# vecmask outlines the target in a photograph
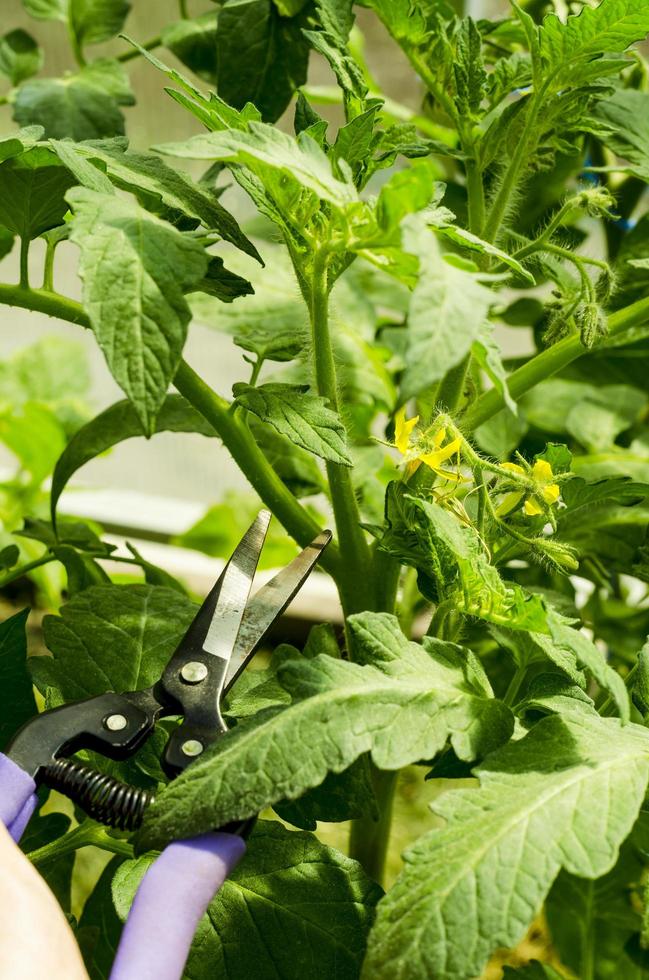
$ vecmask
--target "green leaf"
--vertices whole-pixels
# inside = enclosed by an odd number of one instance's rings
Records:
[[[478,116],[487,82],[487,76],[482,55],[482,40],[480,32],[474,20],[470,16],[461,20],[455,35],[456,53],[453,68],[458,110],[463,114],[469,113]]]
[[[345,428],[338,414],[327,407],[327,400],[309,392],[309,387],[277,383],[264,384],[256,388],[244,383],[237,383],[232,387],[236,403],[256,415],[263,421],[271,425],[281,434],[288,437],[298,446],[333,463],[350,466],[352,462],[347,450]]]
[[[448,598],[460,611],[493,623],[515,629],[547,631],[547,616],[543,601],[539,596],[526,592],[518,584],[502,581],[495,567],[490,564],[480,537],[473,526],[461,523],[457,516],[437,503],[411,495],[403,483],[391,483],[386,498],[386,519],[388,527],[380,541],[380,548],[406,564],[415,567],[420,571],[420,587],[436,601]]]
[[[462,227],[452,223],[455,217],[446,207],[434,212],[429,221],[438,236],[474,253],[488,255],[505,264],[531,285],[535,285],[534,276],[529,272],[514,258],[496,246],[480,238]]]
[[[579,630],[571,628],[558,614],[550,614],[548,620],[552,642],[558,647],[573,653],[576,657],[579,664],[585,668],[597,682],[599,686],[610,694],[623,721],[628,721],[630,714],[629,696],[624,681],[614,668],[609,665],[600,649]]]
[[[649,639],[638,654],[635,673],[633,679],[633,683],[631,687],[631,694],[634,704],[638,709],[645,720],[649,714]]]
[[[230,130],[197,135],[184,142],[163,144],[154,148],[160,152],[168,155],[245,165],[262,182],[277,204],[288,211],[295,206],[300,189],[306,189],[319,200],[323,200],[341,208],[356,201],[357,195],[353,184],[341,181],[333,176],[330,163],[322,148],[304,132],[295,139],[265,123],[250,122],[248,131]],[[300,207],[308,207],[301,200]]]
[[[644,796],[649,774],[649,736],[643,728],[583,714],[576,718],[551,716],[539,722],[526,737],[495,752],[477,771],[481,787],[446,793],[433,809],[448,822],[443,829],[429,832],[405,853],[405,868],[394,887],[380,904],[362,974],[370,980],[417,980],[439,975],[452,980],[480,975],[489,955],[499,946],[513,947],[524,935],[561,867],[583,878],[596,879],[614,867],[620,845],[631,830]]]
[[[592,962],[597,963],[597,977],[629,977],[632,966],[623,949],[627,940],[640,929],[641,917],[632,904],[632,890],[643,877],[644,864],[630,840],[621,849],[620,857],[614,868],[607,874],[595,881],[582,878],[562,871],[555,882],[548,897],[545,908],[553,944],[561,958],[561,962],[571,969],[576,976],[583,976]]]
[[[70,226],[70,238],[81,250],[79,273],[83,281],[83,300],[99,344],[105,355],[112,374],[132,402],[147,436],[155,432],[155,419],[165,399],[167,388],[179,364],[191,314],[182,292],[206,275],[207,258],[200,242],[179,232],[171,225],[146,211],[136,203],[79,187],[67,192],[75,214]]]
[[[354,112],[363,107],[364,98],[368,90],[362,70],[348,51],[348,40],[354,18],[351,0],[316,0],[315,5],[317,18],[322,31],[305,30],[303,33],[313,48],[327,60],[347,101],[352,100]]]
[[[217,53],[218,93],[226,102],[240,110],[250,101],[256,106],[265,121],[274,122],[279,118],[289,103],[294,91],[306,82],[309,50],[301,31],[303,19],[299,16],[288,18],[281,16],[271,0],[226,0],[219,12],[216,41]]]
[[[0,138],[0,164],[11,158],[18,156],[26,150],[31,148],[40,139],[43,134],[43,128],[39,126],[28,126],[8,136]]]
[[[37,713],[31,680],[27,669],[26,658],[27,649],[26,624],[30,609],[25,609],[4,620],[0,625],[0,684],[4,693],[3,710],[0,716],[0,750],[4,748],[9,740],[23,724]]]
[[[446,262],[442,256],[433,232],[405,219],[404,247],[419,258],[419,277],[412,294],[408,314],[408,344],[406,352],[406,367],[402,380],[402,401],[423,392],[464,359],[480,331],[494,300],[494,293],[482,285],[470,274]]]
[[[290,659],[278,667],[279,683],[293,696],[290,707],[272,707],[240,722],[193,764],[192,768],[169,785],[146,815],[140,838],[141,847],[156,847],[173,838],[185,836],[257,811],[266,805],[296,798],[323,781],[328,772],[341,772],[367,751],[380,769],[397,769],[411,762],[432,758],[450,740],[459,758],[472,759],[510,736],[511,712],[485,690],[484,679],[476,673],[475,660],[460,647],[427,638],[427,649],[407,640],[400,630],[396,618],[386,614],[366,613],[348,620],[358,664],[323,655],[301,660]],[[270,743],[276,748],[272,783],[253,760]]]
[[[223,303],[231,303],[235,299],[245,295],[250,295],[254,291],[249,281],[232,272],[224,266],[223,259],[219,256],[211,256],[209,260],[206,276],[193,287],[192,291],[201,291],[216,298]]]
[[[507,379],[507,373],[502,361],[500,348],[493,336],[493,326],[485,320],[479,335],[472,345],[472,353],[480,367],[484,370],[495,387],[502,396],[505,404],[512,414],[518,415],[518,406],[510,394]]]
[[[105,59],[101,59],[81,68],[77,73],[60,78],[40,78],[24,82],[17,91],[13,103],[13,117],[20,125],[37,124],[42,125],[46,136],[59,139],[70,138],[78,141],[123,135],[124,131],[124,118],[120,109],[120,105],[132,105],[134,100],[128,84],[128,77],[119,62]]]
[[[72,144],[69,140],[52,142],[53,147],[81,184],[96,190],[105,190],[105,186],[92,186],[93,175],[88,176],[87,167],[83,166],[85,159],[97,167],[99,180],[104,171],[115,186],[134,194],[146,209],[157,212],[164,218],[169,211],[196,219],[209,229],[218,231],[223,238],[261,262],[261,258],[255,247],[242,232],[234,218],[219,202],[216,194],[206,186],[194,182],[186,175],[173,169],[155,155],[129,152],[121,139],[86,145]]]
[[[544,19],[540,32],[541,52],[546,76],[552,78],[554,87],[559,87],[572,79],[582,81],[575,73],[575,64],[597,58],[605,53],[623,52],[635,41],[643,40],[649,32],[649,11],[644,3],[633,0],[604,0],[596,7],[583,7],[578,15],[569,16],[564,24],[556,14],[551,14]]]
[[[619,88],[611,95],[597,103],[594,108],[594,115],[597,120],[606,124],[600,135],[601,141],[618,155],[631,163],[631,170],[645,181],[649,183],[649,93],[628,89]]]
[[[64,195],[74,182],[74,178],[50,150],[43,147],[35,147],[0,164],[0,223],[21,238],[34,239],[44,232],[61,224],[68,207]]]
[[[66,440],[65,433],[54,412],[45,405],[34,402],[27,402],[21,406],[0,414],[0,439],[15,455],[24,469],[30,474],[32,483],[38,487],[52,471],[59,456],[65,447]]]
[[[215,86],[217,82],[217,21],[215,12],[211,12],[202,18],[178,21],[164,27],[161,34],[162,44],[199,77]]]
[[[87,589],[62,606],[58,616],[47,615],[43,622],[45,642],[54,657],[47,666],[51,685],[53,677],[63,701],[70,701],[103,693],[108,690],[121,691],[133,690],[148,686],[158,679],[198,609],[188,598],[169,588],[146,585],[100,585]],[[38,657],[29,664],[38,670]]]
[[[326,492],[326,482],[313,455],[298,447],[290,440],[253,417],[249,421],[250,427],[256,442],[278,477],[288,486],[292,493],[298,497],[304,497]]]
[[[105,452],[117,444],[128,439],[145,435],[133,404],[125,400],[112,405],[86,424],[74,435],[57,461],[53,474],[50,501],[52,520],[55,521],[56,506],[63,490],[73,474],[86,463]],[[206,436],[216,436],[215,432],[199,413],[180,395],[167,395],[156,418],[155,431],[196,432]]]
[[[119,34],[131,7],[129,0],[68,0],[68,16],[70,27],[77,39],[80,46],[99,43],[109,40]]]
[[[30,15],[38,19],[56,19],[64,21],[67,19],[67,14],[68,0],[22,0],[23,6]]]
[[[312,980],[356,980],[376,904],[383,892],[353,860],[326,846],[309,833],[288,831],[276,821],[259,821],[249,840],[246,855],[213,900],[199,927],[186,968],[188,976],[225,980],[246,977],[307,977]],[[151,861],[150,856],[126,863],[114,878],[113,893],[119,915],[125,918],[139,880]]]
[[[266,267],[262,270],[256,268],[242,256],[233,255],[228,262],[235,273],[251,281],[255,293],[227,307],[205,295],[191,295],[190,302],[193,314],[202,323],[231,335],[236,345],[264,360],[289,361],[298,356],[308,343],[308,317],[285,249],[276,246],[269,248],[265,254]]]
[[[43,53],[32,36],[22,29],[16,29],[6,34],[0,38],[0,73],[6,76],[14,87],[26,79],[37,73],[41,69],[43,61]]]
[[[281,819],[303,830],[316,830],[318,822],[340,822],[363,817],[370,817],[377,821],[379,812],[367,759],[361,757],[341,773],[329,773],[321,784],[294,801],[276,803],[273,808]]]

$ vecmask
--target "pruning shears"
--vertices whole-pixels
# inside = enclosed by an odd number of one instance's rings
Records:
[[[0,758],[0,818],[18,841],[38,802],[34,791],[40,783],[65,793],[95,819],[113,828],[136,830],[154,798],[150,791],[129,785],[70,758],[76,752],[87,748],[117,761],[133,755],[151,735],[159,718],[181,715],[183,720],[172,730],[163,753],[162,766],[171,779],[180,774],[228,729],[222,714],[222,700],[250,660],[259,643],[305,582],[332,535],[324,530],[297,557],[250,598],[251,588],[271,516],[262,510],[242,538],[157,682],[145,690],[104,694],[45,711],[23,725]],[[245,839],[254,824],[254,818],[211,833],[170,844],[145,874],[128,917],[110,980],[132,980],[155,976],[156,980],[178,980],[181,976],[196,927],[208,904],[245,852]]]

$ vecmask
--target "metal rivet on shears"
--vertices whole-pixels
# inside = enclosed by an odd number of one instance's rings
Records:
[[[118,713],[107,716],[104,720],[104,726],[110,731],[116,732],[125,729],[128,725],[128,719],[123,715]]]
[[[191,739],[184,742],[181,747],[183,753],[187,756],[194,757],[200,755],[205,747],[203,745],[199,740]]]
[[[207,677],[208,673],[208,669],[205,664],[197,661],[190,661],[183,666],[180,673],[183,680],[188,683],[193,684],[199,683]]]

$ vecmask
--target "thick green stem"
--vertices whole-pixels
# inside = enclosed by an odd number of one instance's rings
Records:
[[[67,854],[86,846],[95,846],[115,854],[133,857],[133,846],[125,840],[113,837],[100,825],[91,820],[87,820],[61,837],[27,854],[30,861],[36,866],[41,867]]]
[[[20,287],[24,289],[29,289],[29,269],[28,260],[29,256],[30,240],[26,237],[22,237],[20,241]]]
[[[484,229],[484,238],[489,241],[495,242],[520,178],[522,169],[528,156],[530,143],[539,112],[543,100],[544,88],[531,97],[527,112],[524,128],[509,165],[506,170],[495,198],[491,206]]]
[[[517,400],[538,384],[556,373],[581,356],[588,353],[576,334],[562,340],[548,349],[541,352],[511,374],[508,379],[508,386],[512,397]],[[504,399],[494,387],[481,396],[463,418],[462,427],[465,434],[469,434],[492,417],[504,407]],[[649,296],[611,314],[608,321],[609,337],[615,337],[631,327],[637,326],[649,320]]]
[[[50,292],[54,292],[54,262],[56,247],[56,243],[48,239],[46,246],[46,250],[43,274],[43,289]]]
[[[346,614],[374,608],[371,551],[364,532],[360,526],[360,515],[351,476],[351,468],[327,461],[326,467],[341,553],[344,557],[339,573],[339,582],[343,607]],[[326,252],[315,253],[310,278],[309,308],[316,380],[319,394],[327,399],[333,411],[339,411],[336,373],[330,336],[328,306],[328,269]]]
[[[382,883],[389,840],[392,817],[393,799],[399,772],[378,770],[372,763],[372,778],[380,815],[376,821],[370,817],[364,817],[353,821],[350,834],[349,849],[350,857],[360,862],[367,873],[377,882]]]
[[[299,544],[306,546],[321,529],[315,521],[293,496],[269,464],[245,425],[235,414],[230,412],[228,403],[214,392],[186,362],[182,361],[174,379],[175,387],[203,416],[215,429],[232,456],[252,486],[267,506]],[[339,581],[342,575],[340,555],[337,547],[332,543],[323,554],[321,564]]]
[[[466,158],[466,173],[468,208],[469,230],[476,235],[481,236],[485,220],[485,200],[482,176],[479,166],[474,158]]]
[[[184,397],[212,424],[251,484],[264,502],[299,544],[305,545],[322,529],[293,496],[276,474],[244,425],[230,413],[228,403],[213,392],[209,387],[183,360],[173,382]],[[19,286],[0,284],[0,303],[38,311],[86,327],[91,326],[87,315],[80,304],[66,297],[40,289],[25,289]],[[321,565],[337,579],[341,561],[337,546],[332,543],[323,554]]]

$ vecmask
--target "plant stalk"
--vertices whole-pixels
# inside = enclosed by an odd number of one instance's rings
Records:
[[[278,477],[246,428],[228,410],[230,405],[216,393],[182,360],[173,383],[180,392],[213,426],[253,487],[290,534],[302,545],[308,544],[322,529],[300,504]],[[90,321],[81,304],[62,295],[41,289],[24,289],[23,287],[0,283],[0,304],[15,306],[44,313],[89,328]],[[321,564],[337,581],[341,561],[337,546],[332,542],[322,555]]]
[[[28,853],[29,860],[37,867],[41,867],[63,856],[86,846],[95,846],[114,854],[118,854],[128,857],[133,857],[133,847],[128,841],[113,837],[100,825],[91,820],[87,820],[61,837]]]
[[[339,572],[339,583],[343,608],[346,615],[374,608],[374,599],[372,577],[372,556],[365,534],[360,526],[360,515],[351,476],[351,468],[327,461],[326,467],[341,553],[344,557]],[[331,408],[339,413],[337,381],[329,327],[328,294],[328,272],[327,255],[323,250],[315,254],[310,281],[309,311],[310,315],[316,380],[319,394],[327,399]]]
[[[542,88],[531,97],[524,128],[516,148],[488,214],[484,228],[484,239],[495,243],[502,223],[519,180],[521,171],[525,163],[529,150],[529,146],[540,109],[542,105],[545,88]]]
[[[508,388],[513,399],[517,400],[541,382],[555,374],[581,356],[589,352],[581,343],[579,336],[575,334],[560,341],[548,349],[541,352],[508,376]],[[462,422],[462,430],[467,435],[492,417],[504,407],[504,399],[494,387],[481,395],[464,416]],[[611,314],[608,319],[609,337],[615,337],[630,328],[649,321],[649,296]]]
[[[383,881],[392,818],[393,802],[398,775],[398,771],[387,771],[379,770],[372,763],[372,778],[380,815],[376,821],[370,817],[362,817],[352,822],[349,845],[349,855],[361,864],[369,876],[379,883]]]
[[[28,262],[30,245],[30,240],[26,237],[21,237],[20,244],[20,287],[24,289],[29,289],[29,266]]]

